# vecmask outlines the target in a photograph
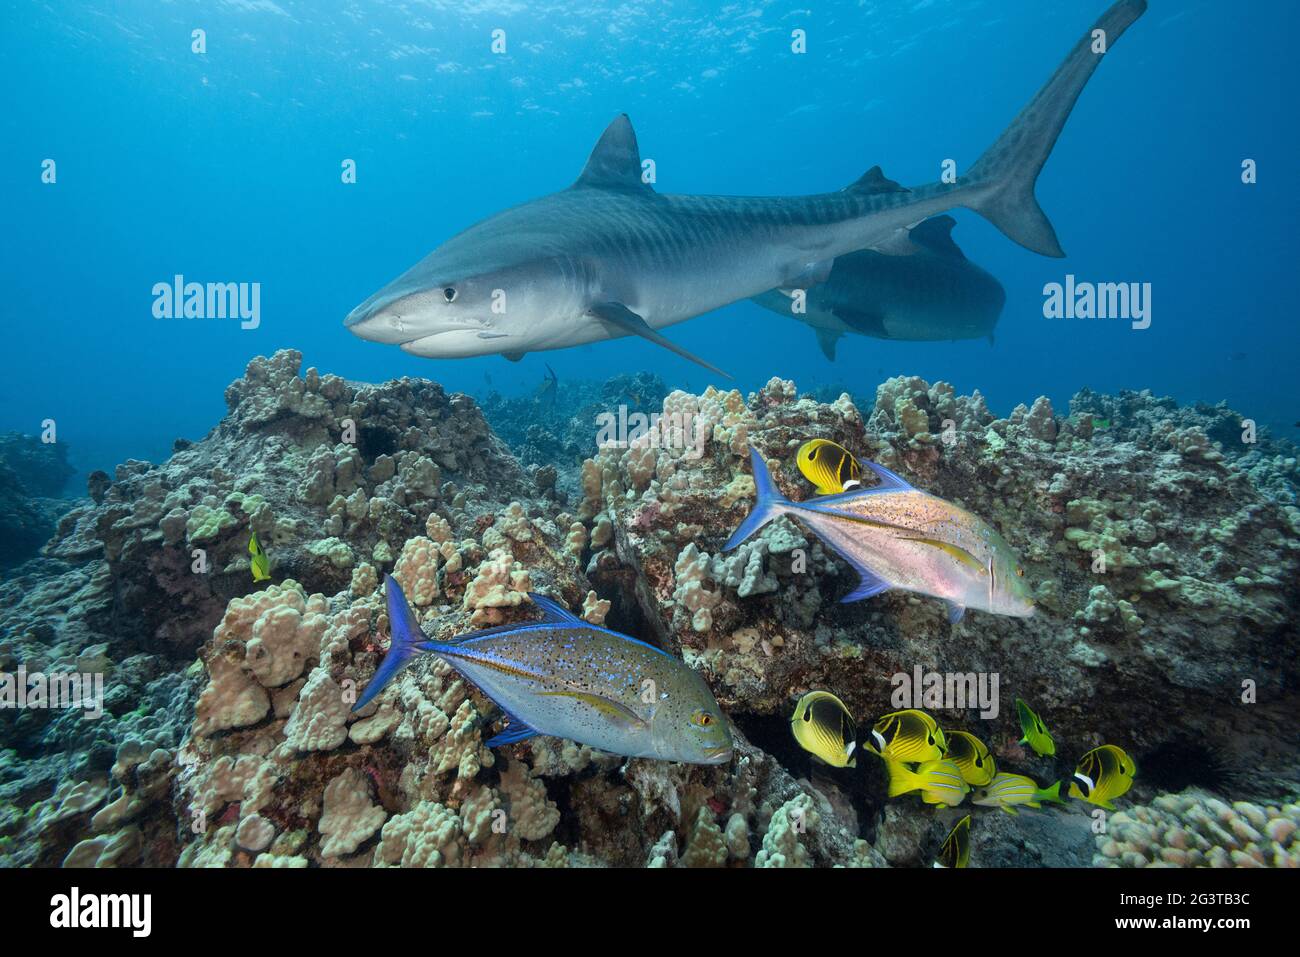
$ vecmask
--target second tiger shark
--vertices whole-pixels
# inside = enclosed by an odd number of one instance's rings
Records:
[[[1085,34],[1044,86],[979,160],[953,183],[933,183],[909,189],[887,178],[878,165],[839,192],[795,197],[744,197],[659,194],[645,181],[636,137],[627,115],[617,116],[599,139],[578,179],[567,189],[503,210],[453,237],[353,310],[344,325],[363,339],[400,346],[406,353],[434,359],[500,354],[516,361],[528,352],[563,348],[636,334],[724,376],[719,369],[668,339],[658,330],[773,289],[805,289],[827,279],[835,258],[857,250],[906,253],[915,248],[908,231],[928,218],[960,206],[976,211],[1018,244],[1045,256],[1064,256],[1053,227],[1035,198],[1034,185],[1077,99],[1105,53],[1146,9],[1146,0],[1118,0]]]

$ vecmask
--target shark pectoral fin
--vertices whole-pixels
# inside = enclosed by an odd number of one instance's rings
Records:
[[[829,361],[835,362],[836,356],[836,346],[838,341],[841,337],[842,333],[820,327],[813,327],[821,350]]]
[[[514,362],[520,362],[527,352],[521,351],[516,351],[514,352],[506,352],[501,354],[509,361]]]
[[[891,338],[884,325],[883,317],[880,313],[863,309],[843,305],[839,305],[832,308],[831,313],[856,332],[860,334],[872,337],[886,339]]]
[[[671,351],[680,356],[698,364],[729,380],[731,376],[663,336],[649,326],[642,317],[633,312],[620,302],[605,302],[596,304],[589,308],[588,313],[594,317],[610,324],[626,334],[636,335]]]
[[[955,624],[961,621],[965,613],[966,609],[964,606],[945,600],[948,614],[948,620],[951,624]]]
[[[912,242],[944,257],[965,262],[965,255],[952,239],[951,232],[956,223],[955,219],[948,215],[940,215],[923,221],[909,230],[909,235]]]
[[[618,726],[629,729],[646,727],[646,722],[627,707],[606,697],[592,693],[573,691],[558,691],[556,692],[540,692],[541,697],[566,697],[589,705]]]

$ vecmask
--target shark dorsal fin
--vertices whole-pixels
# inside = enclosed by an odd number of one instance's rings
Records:
[[[881,167],[877,165],[872,167],[856,181],[845,188],[845,191],[866,193],[871,194],[911,191],[884,176]]]
[[[650,186],[642,181],[641,159],[635,133],[629,118],[626,114],[621,114],[609,124],[594,147],[582,172],[573,185],[578,187],[651,190]]]
[[[936,254],[955,259],[966,260],[964,254],[952,239],[951,232],[956,223],[953,217],[946,215],[940,215],[923,221],[911,229],[908,235],[913,242]]]

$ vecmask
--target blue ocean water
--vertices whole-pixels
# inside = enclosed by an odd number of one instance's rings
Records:
[[[227,0],[217,3],[7,3],[0,43],[0,77],[8,94],[0,119],[5,337],[0,428],[35,433],[51,418],[82,472],[130,458],[165,459],[175,437],[200,438],[224,412],[222,390],[254,356],[293,346],[311,366],[361,381],[420,375],[475,395],[532,391],[550,365],[562,379],[653,369],[671,386],[700,390],[714,376],[652,345],[626,338],[522,359],[424,360],[352,336],[341,324],[349,310],[441,242],[498,209],[569,185],[610,118],[628,112],[663,192],[790,195],[839,189],[875,163],[903,184],[933,182],[946,157],[968,166],[1001,131],[1105,6],[1104,0],[936,0],[803,4],[425,2],[317,4],[274,0]],[[1289,437],[1300,414],[1293,378],[1300,358],[1294,311],[1295,123],[1297,5],[1289,0],[1152,2],[1151,9],[1106,59],[1082,96],[1037,186],[1069,258],[1048,260],[1014,245],[973,213],[958,211],[957,242],[1006,286],[1007,302],[994,343],[843,340],[832,365],[804,326],[744,301],[669,329],[672,339],[730,371],[744,390],[779,374],[807,390],[832,383],[869,396],[884,377],[907,372],[982,391],[997,414],[1046,393],[1060,409],[1078,387],[1149,389],[1188,401],[1223,401]],[[1043,286],[1070,273],[1089,281],[1152,283],[1152,325],[1043,319]],[[245,331],[234,321],[155,319],[151,289],[179,273],[192,281],[261,283],[261,325]],[[1241,162],[1258,162],[1258,184],[1241,183]],[[807,53],[790,52],[793,29],[807,31]],[[355,160],[357,183],[342,183],[341,163]],[[191,52],[192,30],[205,31],[206,53]],[[56,183],[41,182],[44,160],[56,161]],[[492,52],[493,30],[505,30],[506,53]]]

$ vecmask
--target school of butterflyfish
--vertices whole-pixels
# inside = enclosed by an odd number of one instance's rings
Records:
[[[794,738],[815,762],[836,768],[855,767],[858,745],[884,761],[890,800],[916,793],[925,804],[940,807],[958,807],[968,799],[975,806],[995,808],[1014,816],[1020,807],[1041,808],[1044,803],[1067,804],[1061,794],[1062,780],[1043,788],[1028,775],[998,769],[997,761],[983,740],[967,730],[942,728],[934,717],[920,709],[899,710],[879,717],[859,740],[856,721],[846,705],[830,691],[812,690],[800,697],[790,721]],[[1137,769],[1132,759],[1120,746],[1105,744],[1083,753],[1068,786],[1068,796],[1113,811],[1113,801],[1131,789]],[[1056,745],[1042,718],[1020,698],[1015,699],[1022,736],[1018,742],[1040,757],[1055,757]],[[969,861],[970,814],[958,822],[941,846],[936,867],[966,867]]]

